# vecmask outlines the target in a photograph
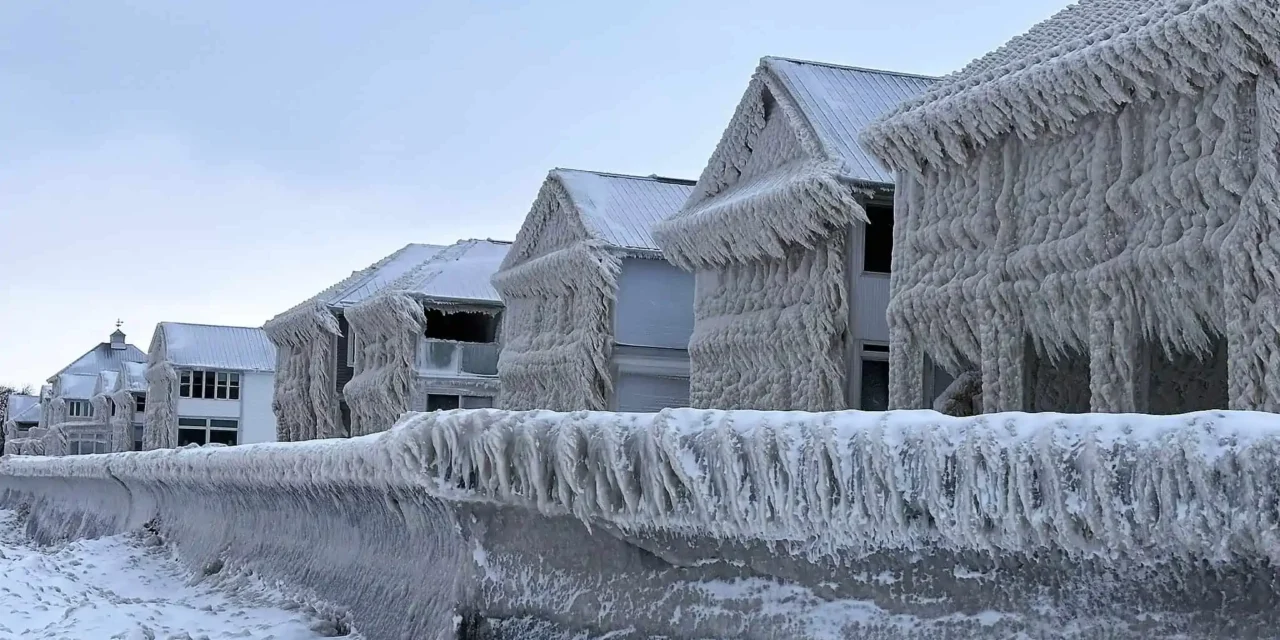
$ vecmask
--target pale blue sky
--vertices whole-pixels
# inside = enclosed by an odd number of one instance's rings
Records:
[[[933,0],[861,1],[778,0],[609,2],[204,2],[82,0],[0,3],[0,356],[0,383],[38,383],[108,335],[118,317],[133,343],[146,350],[156,321],[255,325],[408,242],[449,243],[463,237],[513,238],[547,170],[555,166],[697,178],[762,55],[776,55],[927,74],[951,72],[1066,5],[1067,0],[1011,0],[982,4]]]

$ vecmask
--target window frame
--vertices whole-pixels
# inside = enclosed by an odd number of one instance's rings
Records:
[[[863,412],[863,402],[862,391],[865,374],[864,363],[868,361],[889,363],[889,346],[887,342],[868,340],[856,341],[855,357],[857,368],[857,379],[851,390],[856,393],[856,397],[851,399],[850,407]]]
[[[83,400],[66,400],[67,418],[94,418],[94,409],[91,401]]]
[[[211,435],[215,433],[234,433],[234,443],[226,446],[237,446],[240,442],[240,431],[241,421],[237,418],[190,416],[178,416],[177,425],[180,440],[182,430],[203,432],[203,442],[199,445],[204,446],[213,442]],[[220,425],[215,423],[224,423]]]
[[[179,371],[179,398],[186,399],[240,401],[242,375],[239,371],[210,369],[184,369]]]
[[[861,244],[862,254],[862,264],[858,266],[861,273],[885,276],[892,275],[892,242],[893,224],[896,223],[894,205],[881,202],[867,202],[862,205],[867,216],[868,222],[863,224]],[[889,232],[889,268],[883,271],[869,268],[868,261],[870,254],[869,250],[871,235],[870,231],[873,225],[871,211],[875,209],[887,211],[890,223]]]

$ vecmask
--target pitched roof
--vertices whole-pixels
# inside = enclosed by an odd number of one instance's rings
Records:
[[[39,423],[42,413],[43,407],[38,401],[26,407],[21,412],[10,412],[10,420],[17,423]]]
[[[145,377],[147,366],[145,363],[139,363],[127,362],[123,363],[121,371],[124,377],[124,386],[129,391],[148,391],[149,384]]]
[[[513,243],[502,241],[470,239],[461,241],[442,250],[433,258],[419,266],[387,287],[388,290],[403,290],[422,298],[457,301],[469,301],[489,303],[501,303],[500,298],[490,282]]]
[[[814,129],[820,142],[829,155],[844,161],[846,177],[869,183],[891,184],[894,180],[889,170],[863,149],[858,140],[860,134],[868,125],[906,100],[922,93],[936,82],[935,78],[917,75],[777,57],[765,57],[761,62],[782,81],[799,110]]]
[[[276,361],[276,350],[263,329],[258,328],[167,322],[157,324],[157,332],[163,332],[166,360],[174,366],[245,371],[274,372]]]
[[[18,393],[9,393],[6,407],[7,416],[11,418],[16,418],[33,406],[39,406],[40,401],[38,396]]]
[[[96,346],[52,376],[47,381],[52,382],[63,374],[85,374],[93,376],[104,370],[118,370],[122,362],[147,362],[147,354],[132,344],[126,344],[124,349],[112,349],[110,343],[104,342]]]
[[[57,376],[59,397],[67,399],[73,399],[88,400],[93,398],[99,374],[71,373],[62,373]]]
[[[679,210],[692,191],[694,181],[653,176],[645,177],[571,169],[556,168],[550,174],[560,180],[576,207],[586,229],[595,238],[613,247],[656,251],[660,250],[651,235],[652,226],[665,217]]]
[[[98,374],[98,379],[95,385],[95,395],[106,394],[108,395],[114,392],[119,378],[119,371],[103,371]]]
[[[1219,82],[1223,77],[1252,77],[1280,62],[1280,30],[1274,29],[1273,3],[1228,0],[1084,0],[1058,13],[956,73],[916,99],[907,102],[867,128],[862,141],[877,157],[899,167],[917,171],[922,162],[964,162],[994,139],[1011,133],[1028,139],[1070,133],[1088,114],[1113,113],[1122,105],[1142,101],[1154,94],[1175,91],[1186,95]]]
[[[445,247],[438,245],[412,243],[405,246],[362,270],[354,271],[351,275],[308,299],[275,316],[272,320],[280,318],[297,309],[316,303],[320,303],[334,309],[355,304],[370,297],[398,278],[432,257]]]

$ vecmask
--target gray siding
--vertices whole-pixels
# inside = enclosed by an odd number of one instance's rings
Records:
[[[617,410],[623,412],[655,412],[665,408],[688,407],[689,385],[688,378],[629,373],[619,373],[615,383],[615,396]]]
[[[861,273],[857,278],[853,293],[853,325],[855,338],[861,340],[887,343],[890,339],[886,316],[890,291],[888,274]]]
[[[693,327],[694,276],[664,261],[655,259],[629,258],[623,260],[619,277],[618,296],[614,312],[615,341],[621,344],[651,347],[686,349]]]

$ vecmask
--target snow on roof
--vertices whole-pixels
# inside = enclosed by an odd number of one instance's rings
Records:
[[[33,406],[39,406],[40,400],[38,396],[18,393],[9,393],[6,408],[8,417],[16,418]]]
[[[36,402],[26,407],[19,412],[10,411],[10,419],[16,423],[39,423],[42,413],[43,408],[36,397]],[[12,396],[10,401],[12,403]]]
[[[500,303],[501,299],[491,283],[491,279],[510,249],[512,243],[503,241],[469,239],[461,241],[440,251],[434,258],[424,263],[395,282],[388,289],[408,291],[418,297],[430,299]]]
[[[124,349],[112,349],[110,343],[103,342],[98,345],[49,378],[48,382],[53,382],[60,374],[87,374],[93,376],[104,370],[118,370],[122,362],[147,362],[147,354],[132,344],[126,344]]]
[[[614,247],[658,251],[658,247],[651,235],[651,228],[657,222],[680,209],[692,190],[694,181],[653,176],[644,177],[571,169],[556,168],[551,174],[560,180],[575,205],[589,233],[598,239]]]
[[[133,392],[142,391],[144,392],[149,390],[149,384],[145,377],[147,365],[144,363],[125,362],[122,366],[122,372],[125,377],[124,381],[127,386],[127,390]]]
[[[308,299],[275,316],[272,320],[277,320],[298,309],[318,303],[334,308],[355,304],[370,297],[398,278],[432,257],[445,247],[438,245],[412,243],[405,246],[362,270],[356,271],[349,276]]]
[[[166,360],[176,367],[196,367],[242,371],[273,372],[276,364],[276,350],[263,329],[259,328],[167,322],[160,322],[157,327],[157,332],[163,332]]]
[[[870,183],[893,184],[893,178],[889,170],[861,147],[857,138],[868,125],[906,100],[922,93],[936,82],[935,78],[898,72],[884,71],[778,57],[765,57],[762,63],[782,81],[799,110],[811,124],[827,154],[844,161],[847,177]]]
[[[115,391],[119,377],[119,371],[103,371],[99,373],[95,389],[95,395],[110,394]]]
[[[57,376],[57,382],[59,397],[66,399],[74,399],[89,400],[94,396],[96,385],[98,381],[98,374],[70,373],[64,373]]]
[[[1121,105],[1141,101],[1156,93],[1200,91],[1228,76],[1249,77],[1275,65],[1280,57],[1280,30],[1275,28],[1274,3],[1227,0],[1081,0],[950,76],[916,99],[910,100],[867,128],[862,141],[872,153],[896,167],[917,171],[923,162],[964,162],[994,139],[1011,133],[1028,139],[1070,133],[1088,114],[1115,112]]]

